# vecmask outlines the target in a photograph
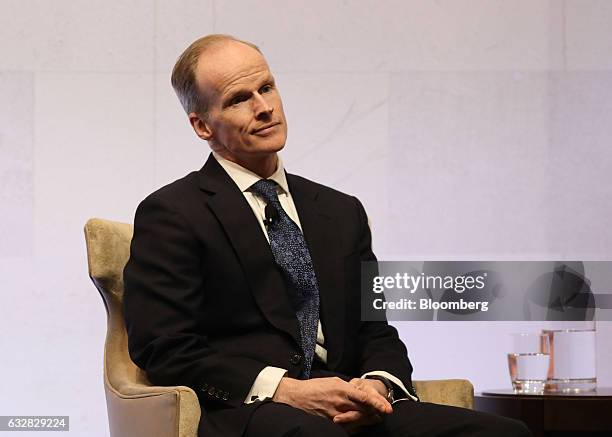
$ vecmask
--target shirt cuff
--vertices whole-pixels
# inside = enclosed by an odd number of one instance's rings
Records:
[[[364,379],[368,376],[374,375],[384,377],[401,389],[403,393],[396,393],[394,402],[410,399],[414,401],[418,401],[418,399],[409,392],[404,385],[400,379],[385,371],[371,371],[362,375],[361,378]]]
[[[287,374],[287,370],[271,366],[268,366],[261,370],[254,382],[244,402],[245,404],[249,404],[259,400],[261,401],[268,398],[272,398],[282,378]]]

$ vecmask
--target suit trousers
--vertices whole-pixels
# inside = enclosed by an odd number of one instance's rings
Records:
[[[460,437],[516,437],[531,436],[530,432],[522,422],[499,416],[467,409],[407,400],[398,402],[393,405],[394,412],[385,418],[382,423],[365,428],[353,437],[440,437],[447,436]],[[303,411],[281,403],[265,402],[252,415],[243,437],[348,437],[348,433],[339,425],[326,418],[309,414]]]

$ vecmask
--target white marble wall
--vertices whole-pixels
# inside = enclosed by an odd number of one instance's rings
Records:
[[[114,2],[95,0],[0,0],[0,332],[0,414],[70,414],[72,436],[107,436],[106,416],[101,374],[105,314],[101,300],[87,277],[82,227],[87,218],[95,216],[131,222],[137,202],[154,189],[202,165],[208,148],[192,134],[169,84],[169,73],[179,52],[196,37],[213,32],[230,33],[258,44],[267,56],[281,88],[290,125],[285,161],[289,170],[360,196],[370,213],[378,258],[605,259],[612,260],[612,233],[608,218],[612,213],[612,2],[604,0],[311,1],[137,0]],[[508,386],[504,357],[508,332],[538,327],[523,324],[439,323],[397,323],[410,351],[418,378],[468,377],[480,389]],[[602,384],[612,385],[612,325],[600,324],[598,364]]]

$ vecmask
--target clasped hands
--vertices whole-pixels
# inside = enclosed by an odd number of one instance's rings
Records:
[[[381,381],[373,379],[364,379],[354,378],[349,383],[337,377],[317,378],[306,380],[299,380],[287,377],[283,377],[273,397],[272,401],[284,403],[303,410],[311,414],[327,417],[343,427],[350,433],[359,431],[362,427],[375,424],[382,420],[382,416],[392,413],[392,408],[385,396],[387,389]]]

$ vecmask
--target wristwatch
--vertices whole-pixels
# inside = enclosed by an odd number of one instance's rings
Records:
[[[367,378],[365,379],[373,379],[381,381],[385,386],[387,389],[387,393],[386,398],[389,403],[393,403],[395,401],[393,384],[386,378],[382,376],[378,375],[369,375],[365,377]]]

